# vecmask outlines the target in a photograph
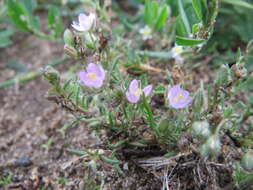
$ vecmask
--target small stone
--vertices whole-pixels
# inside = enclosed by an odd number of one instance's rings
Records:
[[[27,156],[23,156],[19,158],[15,163],[16,166],[18,167],[22,166],[20,167],[27,167],[33,164],[29,157]]]

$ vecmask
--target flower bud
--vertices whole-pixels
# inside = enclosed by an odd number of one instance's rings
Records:
[[[70,57],[77,58],[78,57],[78,53],[74,47],[70,46],[65,44],[64,46],[64,50],[65,54],[69,55]]]
[[[241,164],[244,169],[248,171],[252,171],[253,169],[253,151],[251,150],[247,152],[243,157],[241,161]]]
[[[205,137],[209,137],[211,134],[209,126],[209,123],[205,121],[197,121],[193,123],[192,128],[192,133],[195,135]]]
[[[221,149],[221,145],[219,137],[215,135],[213,135],[209,137],[205,143],[206,144],[203,144],[201,148],[201,152],[202,156],[206,157],[213,156],[217,156]]]
[[[92,160],[89,162],[88,161],[88,166],[90,166],[94,172],[97,172],[97,165],[96,161]]]
[[[64,32],[63,37],[65,45],[66,44],[72,46],[74,43],[74,37],[72,33],[69,29],[66,29]]]
[[[60,81],[60,76],[59,72],[52,67],[50,66],[46,66],[44,70],[43,68],[43,76],[48,80],[50,84],[54,85],[58,85]]]
[[[94,49],[96,47],[96,43],[98,39],[97,38],[94,34],[90,33],[85,33],[84,35],[84,39],[85,41],[84,42],[87,47],[91,49]]]
[[[239,62],[237,63],[232,66],[232,70],[234,74],[235,77],[240,78],[245,78],[247,75],[247,70],[244,66],[244,62]]]
[[[202,89],[199,89],[196,93],[194,100],[193,107],[194,112],[199,113],[203,110],[202,107],[203,109],[204,101],[204,95],[205,97],[204,92]]]
[[[216,84],[220,86],[225,87],[231,80],[230,70],[228,66],[226,65],[222,65],[217,74],[215,81]]]
[[[172,122],[168,119],[164,119],[160,121],[157,128],[160,133],[165,133],[169,131],[172,124]]]

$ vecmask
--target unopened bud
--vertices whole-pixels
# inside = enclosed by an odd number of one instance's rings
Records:
[[[239,78],[245,78],[247,75],[247,70],[244,66],[244,62],[240,62],[238,63],[237,63],[232,66],[232,70],[235,76]]]
[[[98,39],[97,38],[94,34],[90,33],[85,33],[84,36],[85,41],[84,42],[87,47],[91,49],[94,49],[96,47],[96,43]]]
[[[222,65],[217,74],[215,81],[216,85],[217,83],[218,85],[223,87],[227,85],[231,80],[231,75],[229,67],[226,65]]]
[[[209,137],[211,134],[209,126],[209,123],[205,121],[197,121],[193,123],[192,127],[192,131],[194,135],[199,136],[205,137]]]
[[[195,113],[199,113],[203,112],[203,111],[208,109],[208,99],[206,91],[204,89],[204,84],[201,80],[200,87],[197,91],[194,98],[193,109],[193,110]]]
[[[92,160],[89,162],[88,161],[88,166],[90,166],[94,172],[97,172],[97,165],[96,161]]]
[[[202,108],[204,104],[204,94],[203,90],[199,89],[196,93],[194,100],[193,107],[194,112],[199,113],[202,111]]]
[[[221,145],[219,137],[215,135],[213,135],[209,137],[205,143],[201,148],[201,152],[202,156],[206,157],[213,156],[217,156],[221,149]]]
[[[50,84],[54,85],[58,85],[60,81],[60,76],[59,72],[52,67],[50,66],[46,66],[44,70],[43,68],[43,76],[48,80]]]
[[[167,119],[162,119],[159,123],[157,129],[160,133],[165,133],[169,131],[170,131],[170,127],[174,125],[173,124],[171,120]]]
[[[65,44],[64,46],[64,50],[65,54],[69,55],[70,57],[77,58],[78,56],[78,54],[75,48],[71,46]]]
[[[243,157],[241,161],[241,164],[244,169],[248,171],[252,171],[253,169],[253,151],[251,150],[247,152]]]
[[[74,43],[74,37],[72,33],[69,29],[66,29],[64,32],[63,37],[65,45],[66,44],[72,46]]]

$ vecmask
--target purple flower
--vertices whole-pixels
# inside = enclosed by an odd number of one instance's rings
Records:
[[[81,71],[79,74],[79,76],[81,80],[85,85],[96,88],[100,88],[103,84],[103,82],[105,78],[105,72],[103,68],[100,64],[90,63],[89,63],[87,67],[86,71]]]
[[[134,79],[135,80],[132,80],[129,86],[129,88],[127,92],[126,91],[126,96],[129,102],[133,103],[137,103],[139,100],[142,94],[143,94],[143,92],[146,97],[150,95],[153,87],[152,85],[149,85],[142,89],[139,87],[139,83],[138,80]]]
[[[78,18],[78,22],[76,22],[74,21],[72,25],[73,28],[80,32],[84,32],[90,30],[91,28],[95,23],[96,15],[92,13],[91,13],[87,16],[88,15],[82,13],[80,14],[79,14]]]
[[[168,97],[170,105],[175,108],[178,109],[183,108],[187,106],[192,102],[192,98],[189,96],[189,92],[186,90],[181,89],[180,86],[181,85],[176,85],[172,87],[171,87],[168,93]]]

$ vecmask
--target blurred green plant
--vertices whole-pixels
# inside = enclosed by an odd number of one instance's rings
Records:
[[[62,19],[60,11],[58,7],[52,5],[48,6],[48,24],[49,34],[44,33],[41,29],[40,17],[34,15],[35,10],[38,5],[36,0],[31,1],[29,0],[5,0],[5,2],[7,6],[7,11],[12,23],[19,29],[25,32],[30,32],[39,37],[44,38],[50,40],[54,40],[58,39],[61,35],[63,27],[62,23]]]
[[[157,1],[146,0],[145,3],[144,17],[146,24],[154,30],[158,30],[162,28],[165,25],[170,13],[169,14],[170,10],[167,4],[165,3],[160,3]]]

